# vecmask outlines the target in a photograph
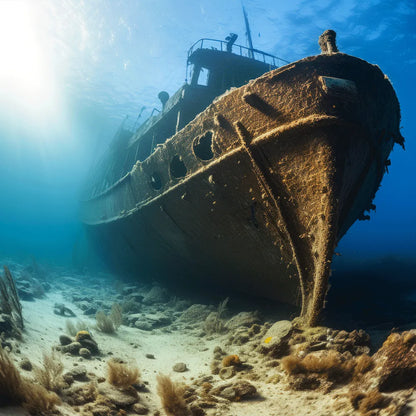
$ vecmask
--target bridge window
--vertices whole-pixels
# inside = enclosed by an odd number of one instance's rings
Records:
[[[209,70],[206,68],[201,67],[198,75],[198,79],[197,84],[203,86],[208,86],[209,74]]]

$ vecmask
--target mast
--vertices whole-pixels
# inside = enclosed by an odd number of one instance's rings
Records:
[[[249,47],[249,56],[250,58],[254,58],[253,47],[251,35],[248,18],[246,11],[243,4],[242,5],[243,11],[246,29],[246,34]]]

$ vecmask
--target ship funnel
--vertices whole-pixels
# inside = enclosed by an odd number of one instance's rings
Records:
[[[162,109],[164,109],[167,102],[169,98],[169,94],[165,91],[161,91],[158,95],[158,97],[162,104]]]

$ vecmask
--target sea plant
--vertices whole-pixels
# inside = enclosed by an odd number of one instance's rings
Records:
[[[131,386],[139,381],[140,376],[140,372],[136,365],[129,365],[125,363],[112,359],[107,362],[108,368],[108,382],[116,387],[125,389]]]
[[[98,330],[104,333],[113,333],[119,328],[122,323],[123,318],[122,315],[122,309],[119,304],[116,303],[112,305],[110,314],[106,315],[104,311],[98,311],[96,314],[96,326]]]
[[[190,411],[187,405],[184,397],[186,389],[186,386],[181,383],[176,382],[172,381],[170,377],[166,375],[160,374],[157,377],[157,392],[161,400],[162,406],[167,416],[190,416]]]
[[[65,384],[62,375],[64,367],[62,362],[58,356],[53,352],[49,354],[43,354],[43,367],[34,367],[34,373],[37,381],[44,387],[49,391],[53,391],[59,393]]]
[[[60,404],[60,398],[54,393],[49,391],[43,386],[26,379],[22,377],[7,353],[0,347],[0,405],[21,405],[32,415],[46,415],[54,409],[55,405]]]
[[[21,305],[16,287],[13,277],[8,267],[4,265],[4,277],[0,277],[0,312],[10,316],[10,318],[13,328],[18,335],[24,327],[22,312],[22,305]]]

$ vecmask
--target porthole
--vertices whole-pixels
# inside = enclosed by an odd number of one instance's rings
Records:
[[[207,131],[205,134],[194,139],[193,144],[193,150],[195,155],[200,159],[204,161],[207,161],[213,158],[214,154],[213,155],[212,142],[212,137],[213,133],[211,131]]]
[[[162,186],[162,181],[160,176],[157,172],[153,172],[153,173],[150,177],[150,183],[152,188],[156,190],[160,190]]]
[[[185,176],[187,172],[187,169],[181,157],[177,155],[175,156],[174,156],[170,164],[170,173],[172,178],[177,178],[175,179],[181,178]]]

